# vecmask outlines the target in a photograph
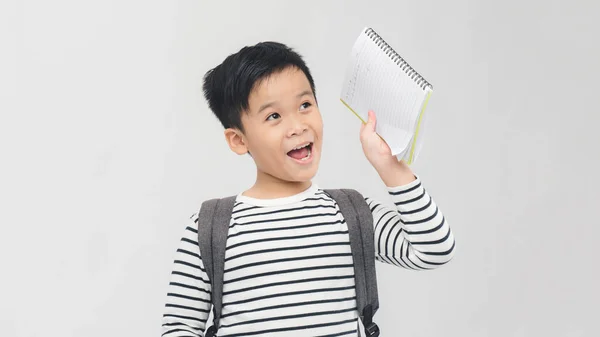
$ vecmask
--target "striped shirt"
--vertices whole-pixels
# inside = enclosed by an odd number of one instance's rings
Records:
[[[347,225],[336,203],[328,194],[313,183],[309,189],[293,196],[275,199],[257,199],[241,195],[237,196],[230,223],[225,256],[222,314],[218,336],[358,336],[358,322],[353,263]],[[454,237],[443,215],[417,178],[413,183],[398,187],[387,187],[395,209],[369,198],[365,199],[370,207],[374,218],[376,260],[413,270],[435,269],[452,259],[454,248]],[[163,337],[203,336],[210,310],[211,287],[201,259],[197,238],[198,214],[194,213],[186,227],[176,253],[163,321]]]

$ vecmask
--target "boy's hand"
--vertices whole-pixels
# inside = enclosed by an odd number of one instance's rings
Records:
[[[404,185],[416,179],[414,175],[407,164],[398,160],[395,156],[391,154],[391,150],[387,144],[376,132],[376,117],[374,111],[369,111],[368,116],[368,122],[361,125],[360,134],[360,139],[365,156],[378,173],[386,185],[391,187]]]
[[[388,166],[397,161],[396,157],[392,156],[390,147],[387,144],[376,132],[376,117],[374,111],[369,111],[367,124],[363,123],[360,130],[360,140],[362,144],[363,152],[368,160],[377,171],[381,168]]]

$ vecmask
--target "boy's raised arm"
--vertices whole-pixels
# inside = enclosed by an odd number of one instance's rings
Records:
[[[394,209],[387,207],[373,200],[366,198],[374,217],[376,258],[381,261],[415,270],[434,269],[446,263],[452,258],[454,251],[454,237],[450,228],[442,213],[433,200],[423,187],[419,178],[415,176],[409,166],[392,155],[389,147],[385,142],[376,132],[376,117],[374,112],[369,111],[369,121],[361,126],[360,139],[366,157],[384,182],[395,205]]]
[[[162,321],[162,336],[169,337],[194,337],[203,336],[211,306],[211,289],[208,277],[203,265],[198,244],[198,219],[195,213],[192,217],[192,221],[185,229],[176,253],[169,285],[165,309]]]
[[[396,208],[389,207],[369,198],[365,198],[372,211],[375,229],[375,241],[376,259],[380,261],[410,269],[419,270],[434,269],[450,261],[454,253],[454,237],[448,223],[434,201],[424,188],[419,178],[415,178],[411,183],[395,187],[387,187],[388,191]]]

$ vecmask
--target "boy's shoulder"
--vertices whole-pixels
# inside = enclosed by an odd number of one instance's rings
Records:
[[[235,206],[238,204],[237,199],[240,194],[237,194],[233,195],[229,195],[214,197],[210,197],[206,199],[201,201],[200,205],[189,215],[189,220],[197,225],[199,217],[200,217],[200,211],[203,205],[207,202],[208,202],[216,200],[231,199],[228,201],[233,201],[233,206]]]

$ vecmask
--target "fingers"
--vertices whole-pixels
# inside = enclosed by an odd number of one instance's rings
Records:
[[[375,113],[371,110],[369,110],[368,115],[368,119],[366,123],[361,123],[360,132],[361,142],[363,142],[370,137],[371,137],[372,134],[376,132],[376,120]]]
[[[371,110],[369,110],[368,115],[368,119],[367,126],[371,131],[375,131],[376,129],[376,118],[375,113]]]
[[[375,132],[376,128],[376,120],[375,113],[371,110],[369,110],[368,115],[368,119],[366,123],[361,123],[360,132],[362,136],[367,130],[369,134],[370,133]]]

